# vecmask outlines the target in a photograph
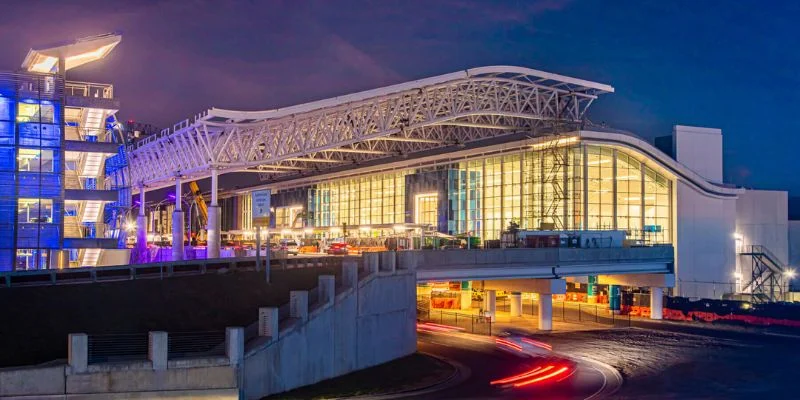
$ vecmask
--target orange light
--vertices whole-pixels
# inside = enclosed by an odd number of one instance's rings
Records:
[[[526,381],[515,383],[513,387],[521,387],[553,378],[566,372],[568,369],[567,367],[563,367],[549,374],[540,376]],[[549,366],[549,368],[553,368],[553,366]]]
[[[515,381],[524,379],[536,375],[537,373],[543,367],[538,367],[534,369],[521,374],[501,379],[489,382],[493,385],[510,383]]]

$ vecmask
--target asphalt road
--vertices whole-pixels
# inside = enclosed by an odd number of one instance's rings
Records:
[[[602,393],[609,390],[618,383],[603,368],[581,360],[573,360],[571,374],[563,378],[559,377],[543,382],[539,382],[520,388],[496,385],[490,385],[491,381],[517,375],[543,364],[547,361],[539,358],[524,358],[505,351],[499,350],[492,340],[486,337],[462,334],[440,333],[419,333],[418,350],[452,360],[462,364],[470,369],[471,373],[467,379],[454,387],[426,395],[412,398],[420,399],[542,399],[585,400],[599,398]]]

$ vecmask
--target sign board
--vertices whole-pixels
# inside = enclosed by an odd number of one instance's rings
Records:
[[[254,191],[251,193],[252,211],[253,225],[264,227],[269,226],[270,216],[270,203],[271,191],[268,189],[264,190]]]
[[[660,225],[645,225],[644,227],[644,231],[647,232],[654,233],[658,233],[662,232],[662,226]]]

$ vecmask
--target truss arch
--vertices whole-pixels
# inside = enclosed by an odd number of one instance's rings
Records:
[[[576,126],[583,121],[588,108],[599,94],[614,92],[611,86],[520,67],[499,66],[478,68],[275,110],[247,112],[214,108],[128,147],[131,182],[152,188],[170,185],[175,176],[197,179],[209,176],[213,167],[222,173],[246,170],[294,173],[305,170],[318,171],[321,165],[338,166],[396,156],[411,156],[415,153],[521,132],[536,134],[539,130],[565,124]]]

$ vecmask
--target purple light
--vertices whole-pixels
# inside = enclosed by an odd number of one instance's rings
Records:
[[[170,199],[175,200],[176,198],[175,194],[168,194],[168,196]]]

